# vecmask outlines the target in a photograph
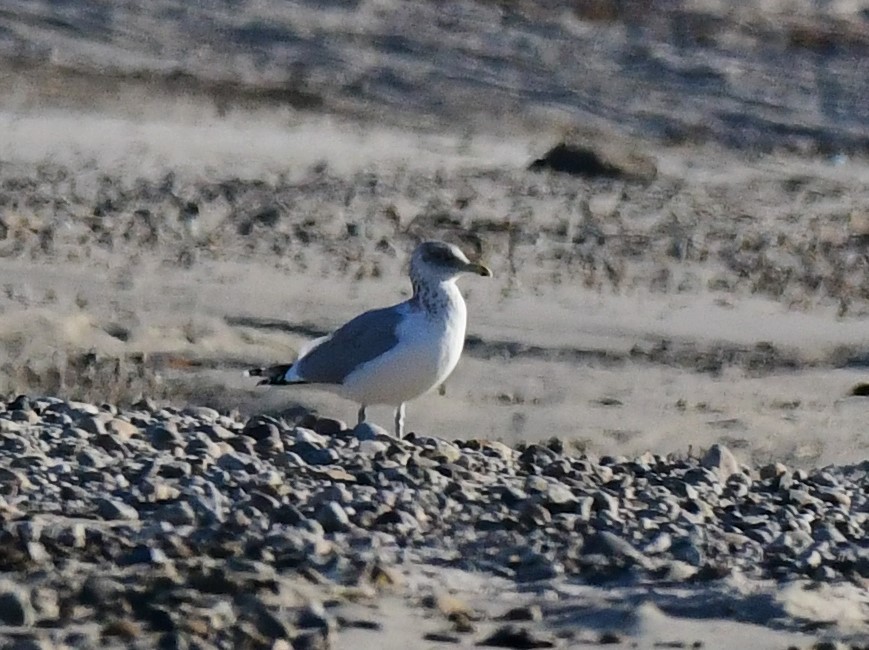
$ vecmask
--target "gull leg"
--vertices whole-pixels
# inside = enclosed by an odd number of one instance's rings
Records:
[[[403,438],[405,415],[405,404],[401,403],[395,410],[395,431],[396,435],[399,439]]]
[[[357,424],[360,424],[366,421],[366,406],[362,404],[358,410],[357,417],[358,417]]]

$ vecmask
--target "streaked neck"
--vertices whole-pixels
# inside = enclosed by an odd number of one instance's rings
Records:
[[[464,300],[454,278],[440,281],[422,281],[417,278],[411,277],[413,295],[410,300],[413,305],[430,313],[439,313],[451,309],[464,307]]]

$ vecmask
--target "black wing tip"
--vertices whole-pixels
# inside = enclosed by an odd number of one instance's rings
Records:
[[[290,383],[283,378],[292,366],[292,364],[274,366],[248,369],[243,374],[248,377],[263,377],[256,385],[286,385]]]

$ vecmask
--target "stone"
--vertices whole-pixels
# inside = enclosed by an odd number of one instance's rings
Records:
[[[312,465],[330,465],[334,463],[338,460],[337,452],[331,448],[320,448],[308,442],[297,442],[287,451],[296,455],[302,459],[305,464]]]
[[[317,629],[326,630],[330,629],[332,625],[328,615],[321,602],[315,601],[311,601],[299,611],[296,620],[296,626],[302,629]]]
[[[727,447],[719,444],[714,444],[706,453],[701,460],[701,465],[716,472],[719,478],[720,482],[724,483],[731,475],[741,473],[740,467],[732,453]]]
[[[391,438],[387,430],[375,424],[367,422],[363,422],[355,426],[351,432],[353,437],[359,440],[387,440]]]
[[[175,427],[161,426],[155,426],[147,430],[147,436],[152,446],[156,449],[163,451],[168,451],[184,445],[184,438],[180,434]]]
[[[543,614],[539,605],[526,605],[512,608],[500,616],[498,620],[511,621],[541,621],[543,618]]]
[[[102,518],[109,521],[118,520],[135,521],[139,519],[139,513],[135,508],[118,499],[107,497],[101,497],[95,500],[97,508],[97,514]]]
[[[160,548],[139,544],[118,561],[121,566],[126,566],[139,564],[152,565],[158,565],[165,564],[169,561],[166,555]]]
[[[218,457],[215,464],[222,469],[231,472],[247,471],[249,467],[253,467],[253,463],[247,461],[239,456],[239,454],[233,451],[234,452],[225,453]]]
[[[340,420],[329,418],[318,418],[314,426],[314,431],[320,435],[329,436],[334,436],[341,433],[347,429],[346,423]]]
[[[105,435],[107,432],[106,425],[100,418],[91,416],[92,417],[84,417],[79,420],[78,427],[89,433],[97,435]]]
[[[35,612],[31,603],[29,591],[7,579],[1,579],[0,584],[0,621],[7,625],[14,626],[32,626],[35,621]]]
[[[523,649],[546,648],[551,648],[556,647],[555,640],[532,633],[528,628],[514,625],[505,625],[498,628],[483,640],[478,643],[478,645],[493,647]]]
[[[554,483],[549,488],[545,496],[545,503],[548,509],[552,512],[574,512],[576,505],[576,499],[571,490],[562,484]]]
[[[528,527],[541,527],[550,524],[552,520],[552,516],[548,509],[534,501],[529,500],[519,508],[519,521]]]
[[[588,537],[583,546],[583,553],[590,554],[600,554],[612,559],[622,559],[627,560],[642,567],[649,567],[649,562],[643,553],[638,550],[629,542],[616,534],[609,531],[601,531]]]
[[[346,531],[350,525],[349,517],[344,509],[341,505],[334,501],[330,501],[319,508],[316,515],[316,519],[323,527],[325,533],[341,532]]]
[[[214,442],[232,442],[239,438],[236,434],[222,426],[216,423],[214,424],[208,424],[200,427],[199,430],[207,435]]]
[[[378,440],[372,439],[366,439],[360,441],[358,449],[361,454],[368,456],[375,456],[378,454],[385,454],[388,448],[387,444]]]
[[[189,406],[182,409],[182,414],[190,416],[196,419],[211,423],[215,422],[220,417],[220,413],[216,410],[212,408],[203,406]]]
[[[261,442],[268,439],[276,438],[280,441],[280,432],[278,428],[275,424],[268,422],[260,422],[252,420],[245,425],[242,431],[242,435],[248,436],[258,442]]]
[[[129,422],[115,418],[110,420],[106,426],[107,431],[122,441],[127,441],[139,434],[139,428]]]
[[[642,552],[649,555],[655,555],[667,552],[672,547],[672,536],[666,532],[661,532],[653,538],[642,548]]]
[[[760,468],[759,473],[760,480],[766,480],[776,478],[788,472],[787,466],[779,462],[768,464]]]

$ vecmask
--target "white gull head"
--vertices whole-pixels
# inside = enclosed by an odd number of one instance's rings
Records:
[[[466,256],[457,246],[439,241],[427,241],[418,245],[412,255],[410,265],[410,276],[415,288],[419,285],[454,281],[461,273],[470,273],[482,276],[492,276],[491,271],[484,265],[470,262]]]

